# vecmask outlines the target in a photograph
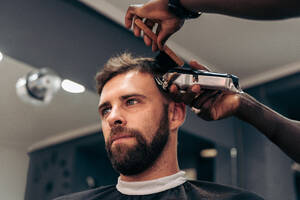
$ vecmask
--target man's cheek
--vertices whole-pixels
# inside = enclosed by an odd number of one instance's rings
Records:
[[[102,128],[102,133],[106,144],[108,142],[109,136],[109,131],[103,127]]]

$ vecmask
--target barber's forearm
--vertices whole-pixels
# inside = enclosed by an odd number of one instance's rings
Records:
[[[241,105],[236,115],[240,119],[251,124],[255,127],[271,140],[274,143],[278,146],[289,156],[296,161],[300,162],[300,121],[291,120],[281,115],[264,105],[260,103],[250,96],[245,93],[242,97]]]
[[[292,17],[296,16],[300,16],[300,0],[180,0],[181,4],[187,9],[193,11],[211,13],[215,13],[227,15],[244,18],[265,20],[272,19],[280,19]]]

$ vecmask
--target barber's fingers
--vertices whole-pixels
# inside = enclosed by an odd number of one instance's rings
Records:
[[[163,50],[163,46],[165,42],[169,37],[172,34],[170,34],[166,36],[162,36],[165,37],[163,42],[160,42],[159,39],[165,31],[162,28],[162,27],[161,23],[157,23],[157,27],[155,32],[157,36],[157,40],[155,41],[150,38],[147,34],[144,34],[144,41],[147,46],[150,46],[152,43],[152,51],[154,52],[159,50],[158,45],[160,45],[161,47],[160,50]],[[152,30],[155,23],[153,20],[146,19],[145,22],[146,25]],[[161,45],[159,43],[159,42],[162,43]]]
[[[184,92],[181,98],[182,102],[183,102],[187,105],[189,105],[193,102],[194,98],[200,95],[201,94],[201,90],[199,85],[194,85],[194,86],[187,88]]]
[[[141,35],[141,30],[134,22],[133,27],[133,32],[136,37],[140,37]],[[138,16],[134,16],[134,20],[137,19],[143,20],[142,19],[142,18]]]
[[[210,71],[210,69],[202,65],[195,60],[191,60],[189,63],[190,67],[197,70],[201,70]]]
[[[194,85],[184,90],[179,90],[177,86],[174,84],[172,84],[169,89],[170,94],[173,99],[178,102],[182,102],[186,104],[186,105],[190,105],[196,97],[200,95],[203,91],[200,86],[201,85]]]
[[[142,12],[138,12],[141,8],[144,5],[142,4],[136,4],[134,5],[130,5],[127,10],[125,17],[125,27],[129,29],[132,27],[136,14],[137,15],[141,17],[144,17],[140,15],[142,14]]]
[[[125,16],[125,26],[126,28],[131,29],[132,23],[133,23],[133,19],[135,14],[135,7],[133,6],[129,6]]]
[[[177,85],[173,84],[169,87],[169,93],[173,100],[177,102],[181,102],[181,99]]]
[[[152,41],[144,32],[144,43],[148,46],[152,45]]]
[[[197,115],[203,119],[208,121],[221,119],[222,115],[224,115],[224,113],[219,113],[222,112],[224,111],[219,109],[221,108],[215,105],[219,103],[217,102],[220,102],[224,95],[224,93],[218,92],[217,93],[209,98],[203,103],[201,108],[201,112],[198,112]]]
[[[217,98],[217,97],[220,93],[220,91],[212,90],[204,90],[206,91],[201,93],[203,94],[201,94],[196,98],[195,98],[191,104],[192,107],[194,107],[198,109],[202,109],[203,105],[209,100],[213,98]]]
[[[184,96],[188,95],[189,96],[191,92],[192,91],[188,91],[184,90],[178,88],[176,84],[172,84],[169,88],[169,93],[172,99],[176,102],[185,102],[183,101],[184,97]]]

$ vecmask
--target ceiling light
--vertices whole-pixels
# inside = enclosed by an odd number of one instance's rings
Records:
[[[84,86],[70,80],[66,79],[62,81],[61,87],[66,91],[72,93],[83,93],[85,91],[85,87]]]
[[[211,158],[216,157],[218,152],[217,151],[216,149],[204,149],[203,151],[202,149],[200,153],[201,157],[206,158]]]
[[[53,70],[45,68],[41,68],[43,69],[36,69],[32,71],[20,78],[19,79],[16,84],[16,91],[21,100],[27,103],[30,103],[34,105],[47,105],[53,99],[54,95],[58,92],[60,88],[61,80],[60,78]]]

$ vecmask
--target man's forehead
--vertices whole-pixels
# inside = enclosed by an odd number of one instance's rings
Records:
[[[108,81],[104,86],[101,93],[99,103],[115,97],[120,96],[126,95],[130,93],[134,93],[149,94],[149,95],[156,92],[154,91],[157,90],[153,77],[151,74],[134,70],[128,72],[120,74],[117,75]]]

